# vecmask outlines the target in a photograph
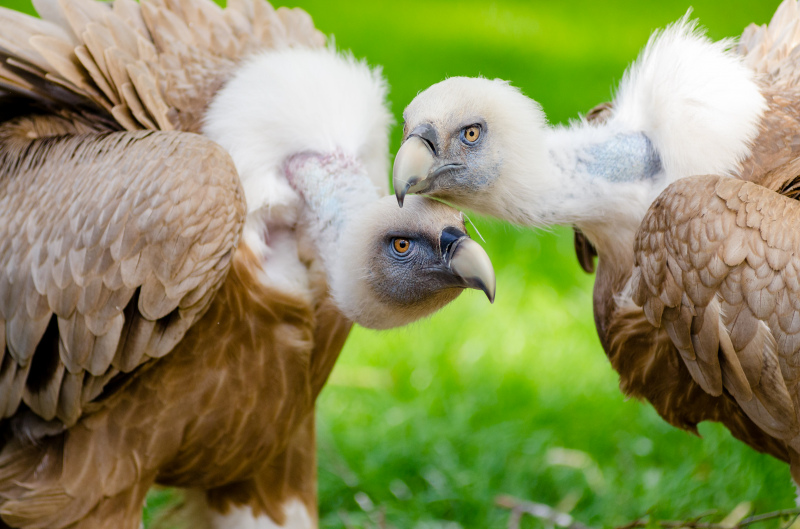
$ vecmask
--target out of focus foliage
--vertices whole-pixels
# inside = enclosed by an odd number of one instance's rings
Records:
[[[413,528],[503,527],[508,513],[493,506],[494,495],[504,493],[558,506],[593,526],[614,526],[650,513],[659,518],[685,519],[713,508],[726,512],[745,501],[758,511],[793,507],[794,492],[786,465],[750,450],[717,425],[700,425],[701,439],[668,426],[647,404],[626,400],[596,338],[591,311],[592,277],[581,272],[573,254],[571,231],[561,228],[539,233],[473,217],[498,273],[497,301],[491,307],[480,293],[469,292],[432,319],[392,333],[355,329],[318,404],[321,527],[382,527]],[[420,90],[450,75],[479,75],[508,79],[541,104],[552,123],[564,123],[612,96],[613,88],[653,31],[682,17],[690,6],[713,39],[739,35],[747,23],[767,23],[779,1],[714,0],[643,2],[634,0],[501,2],[416,0],[396,2],[310,0],[297,3],[312,15],[320,29],[335,36],[335,45],[382,67],[391,89],[391,104],[399,125],[403,108]],[[0,0],[1,5],[30,10],[28,0]],[[393,152],[399,146],[400,126],[393,128]],[[538,527],[538,522],[526,520],[522,527]],[[164,495],[150,498],[156,505]]]

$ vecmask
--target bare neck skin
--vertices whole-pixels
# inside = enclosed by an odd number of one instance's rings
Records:
[[[521,224],[530,226],[573,225],[581,229],[602,254],[612,254],[626,265],[632,255],[633,237],[652,200],[667,183],[659,155],[646,135],[640,132],[624,132],[610,128],[593,128],[589,130],[582,128],[571,129],[561,128],[548,129],[537,156],[545,163],[528,164],[538,170],[521,175],[516,187],[521,191],[507,194],[506,217]]]
[[[333,260],[339,255],[341,237],[350,218],[358,215],[370,204],[380,199],[378,193],[361,164],[353,158],[337,152],[327,154],[303,153],[293,156],[286,161],[284,169],[287,178],[295,188],[304,196],[306,203],[304,214],[305,228],[314,242],[317,252],[322,259],[326,269],[330,272],[334,266]]]

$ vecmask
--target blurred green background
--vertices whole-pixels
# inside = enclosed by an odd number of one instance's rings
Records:
[[[392,333],[355,329],[319,402],[319,481],[321,527],[470,528],[505,527],[508,512],[494,506],[495,495],[507,494],[560,507],[586,524],[609,527],[649,514],[659,518],[685,519],[713,509],[723,514],[748,501],[757,512],[793,507],[794,493],[787,466],[744,446],[717,425],[700,425],[703,440],[668,426],[647,404],[625,399],[617,387],[618,379],[605,358],[593,326],[591,303],[592,277],[581,272],[575,260],[570,229],[533,232],[473,217],[499,276],[497,302],[491,306],[478,292],[469,292],[433,318]],[[635,0],[514,2],[417,0],[386,3],[319,0],[297,3],[312,15],[321,31],[334,35],[337,46],[382,67],[391,87],[391,106],[400,124],[403,107],[422,89],[451,75],[507,78],[541,103],[552,123],[563,123],[611,97],[614,85],[654,30],[680,18],[690,6],[713,39],[739,35],[747,23],[767,23],[779,1],[708,0],[644,2]],[[29,10],[30,2],[2,0],[0,4]],[[152,494],[150,514],[169,496]],[[400,127],[393,129],[393,153],[399,145]],[[542,527],[541,522],[527,519],[521,527]]]

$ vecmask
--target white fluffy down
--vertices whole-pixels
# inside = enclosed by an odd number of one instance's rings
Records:
[[[688,16],[652,36],[636,61],[630,66],[620,84],[607,121],[589,123],[583,120],[564,126],[548,127],[539,106],[513,87],[500,80],[450,78],[423,91],[406,109],[406,121],[412,128],[430,122],[441,134],[450,134],[481,116],[487,123],[481,169],[498,175],[490,186],[471,193],[455,187],[438,191],[439,196],[464,207],[525,225],[577,224],[601,251],[629,251],[634,234],[653,199],[675,179],[702,174],[735,175],[761,130],[761,119],[767,107],[753,72],[731,48],[733,41],[711,42]],[[590,171],[585,161],[594,159],[598,147],[611,153],[612,163],[626,163],[612,156],[615,138],[642,133],[651,141],[661,163],[661,172],[615,181],[609,180],[600,172]],[[643,160],[631,160],[633,166]]]
[[[281,165],[288,156],[304,151],[329,152],[338,151],[359,159],[378,188],[387,189],[388,161],[388,130],[392,120],[386,104],[387,87],[379,68],[370,69],[367,64],[332,48],[317,49],[288,49],[264,51],[251,57],[216,95],[205,117],[203,133],[230,152],[239,172],[250,212],[269,206],[272,219],[293,222],[300,200],[281,174]]]
[[[750,144],[758,136],[760,119],[767,105],[754,80],[754,72],[743,64],[740,57],[731,50],[733,40],[712,42],[697,27],[696,21],[690,21],[687,14],[684,18],[662,31],[653,34],[641,55],[625,74],[615,99],[614,121],[623,124],[628,128],[645,132],[660,154],[669,180],[699,174],[731,174],[750,151]]]
[[[292,499],[284,505],[286,520],[283,525],[279,525],[266,515],[255,516],[250,506],[234,507],[226,514],[213,513],[211,520],[213,529],[314,529],[317,525],[305,505],[297,499]]]

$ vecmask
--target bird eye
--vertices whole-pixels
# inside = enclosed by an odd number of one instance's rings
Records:
[[[462,129],[462,139],[465,143],[470,144],[474,144],[480,137],[481,133],[481,129],[479,125],[472,125]]]
[[[408,239],[402,238],[394,238],[392,242],[393,249],[397,254],[402,255],[407,253],[411,247],[411,243]]]

